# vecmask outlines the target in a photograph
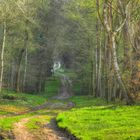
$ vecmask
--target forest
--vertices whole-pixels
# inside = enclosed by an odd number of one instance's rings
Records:
[[[0,0],[0,140],[140,140],[140,0],[34,0]]]

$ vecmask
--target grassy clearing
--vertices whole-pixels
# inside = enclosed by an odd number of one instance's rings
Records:
[[[12,114],[22,112],[29,109],[29,108],[34,107],[40,105],[44,103],[51,97],[55,95],[58,91],[58,89],[60,85],[60,81],[56,78],[52,77],[54,78],[50,78],[46,83],[46,90],[43,94],[39,95],[28,94],[22,93],[17,93],[13,91],[3,90],[3,91],[0,95],[0,115]]]
[[[30,109],[28,108],[34,107],[40,105],[44,103],[51,97],[55,94],[57,93],[60,81],[59,83],[58,79],[56,79],[52,78],[47,81],[47,88],[45,93],[41,95],[36,95],[21,93],[16,93],[13,91],[3,90],[3,91],[0,95],[0,133],[3,132],[7,132],[12,130],[13,128],[14,123],[15,123],[25,118],[30,118],[29,121],[29,123],[27,123],[27,127],[31,129],[37,128],[39,127],[38,124],[42,124],[49,120],[50,117],[51,119],[51,115],[56,115],[57,112],[54,109],[53,111],[47,110],[42,110],[30,113],[23,115],[11,117],[10,116],[8,117],[7,115],[15,114],[25,111]]]
[[[42,97],[43,96],[33,95],[21,93],[16,93],[12,91],[4,91],[0,96],[0,117],[4,116],[2,115],[14,114],[25,111],[32,107],[42,104],[45,102],[46,102],[46,98]]]
[[[7,116],[6,118],[6,115],[19,113],[20,112],[28,110],[31,107],[39,105],[45,102],[46,102],[46,98],[37,95],[33,95],[21,93],[16,93],[12,91],[3,91],[3,92],[0,96],[0,130],[3,131],[9,131],[13,128],[13,124],[19,121],[21,120],[19,119],[25,118],[31,116],[32,116],[32,114],[28,114],[19,116],[9,117]]]
[[[1,99],[0,97],[1,102],[0,109],[0,130],[5,131],[10,131],[13,127],[14,123],[18,122],[19,121],[24,118],[29,117],[34,115],[34,113],[31,113],[23,115],[11,117],[9,115],[9,117],[7,116],[6,118],[6,115],[19,113],[20,112],[27,110],[31,107],[39,105],[44,103],[45,101],[46,103],[46,98],[40,96],[34,95],[30,95],[21,93],[7,92],[8,93],[4,92],[6,93],[1,94]],[[5,96],[6,94],[6,98]]]
[[[94,99],[94,97],[90,96],[74,96],[70,98],[69,101],[71,101],[75,103],[77,108],[83,107],[96,106],[107,105],[107,102],[104,100],[96,98],[98,99]]]
[[[13,91],[3,91],[3,92],[0,96],[0,104],[3,105],[10,105],[21,106],[25,106],[30,107],[39,105],[45,102],[46,100],[47,99],[40,95],[34,95],[22,93],[17,93]]]
[[[27,110],[32,107],[42,104],[48,100],[54,103],[68,102],[66,101],[51,100],[50,98],[56,94],[60,85],[60,80],[52,78],[48,81],[46,92],[42,95],[35,95],[19,93],[15,93],[10,91],[3,91],[3,94],[0,95],[0,131],[8,132],[12,130],[15,123],[25,118],[29,118],[29,120],[26,124],[27,129],[28,129],[35,133],[39,130],[40,131],[43,125],[50,121],[50,119],[58,114],[57,118],[58,124],[60,127],[68,129],[71,133],[77,137],[82,140],[140,140],[140,118],[139,120],[140,112],[140,106],[124,106],[116,104],[110,103],[109,104],[105,101],[100,99],[95,99],[90,96],[75,96],[67,100],[76,103],[76,108],[62,113],[62,110],[49,110],[45,109],[19,116],[11,117],[5,116],[8,114],[15,114]]]
[[[64,128],[65,128],[78,138],[82,140],[139,140],[140,138],[140,118],[139,120],[140,112],[140,106],[113,106],[109,105],[111,106],[94,106],[77,109],[72,109],[72,110],[61,113],[58,115],[57,120],[59,127]],[[81,107],[81,102],[79,104]],[[97,101],[96,99],[95,104]]]

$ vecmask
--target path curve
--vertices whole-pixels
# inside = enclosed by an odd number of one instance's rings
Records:
[[[14,127],[13,132],[15,139],[16,140],[70,140],[72,139],[68,138],[67,137],[64,133],[59,130],[58,129],[54,122],[52,123],[43,124],[45,125],[43,126],[39,129],[38,129],[32,133],[32,132],[29,131],[26,127],[26,123],[32,118],[34,117],[29,117],[31,118],[25,118],[16,123],[15,123]]]

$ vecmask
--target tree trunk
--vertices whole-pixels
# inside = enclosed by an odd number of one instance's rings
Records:
[[[0,93],[2,90],[3,76],[4,66],[4,53],[6,38],[6,22],[4,22],[3,31],[3,40],[1,52],[1,65],[0,78]]]
[[[25,53],[25,62],[24,71],[23,84],[23,91],[24,91],[26,86],[26,82],[27,70],[28,56],[28,50],[26,46]]]
[[[23,55],[25,51],[23,48],[20,52],[19,57],[17,69],[16,83],[16,91],[19,92],[20,92],[20,88],[21,90],[20,85],[21,69],[21,64],[23,56]]]
[[[119,83],[119,84],[121,87],[123,91],[123,95],[125,96],[125,101],[126,99],[127,104],[129,104],[133,103],[132,99],[129,95],[129,93],[126,88],[123,82],[120,72],[120,70],[117,59],[116,48],[115,36],[113,33],[111,38],[112,40],[112,49],[113,59],[113,63],[116,74],[117,79]]]
[[[15,65],[12,59],[11,64],[11,70],[10,74],[11,72],[10,79],[10,89],[14,89],[15,87],[14,81],[14,77],[15,71],[14,73],[15,67]]]
[[[23,90],[24,87],[22,86],[25,86],[26,75],[27,69],[27,58],[28,60],[27,51],[28,37],[28,33],[25,29],[25,35],[24,44],[23,48],[20,53],[19,58],[17,71],[17,75],[16,86],[16,91],[19,92],[22,90]],[[20,80],[21,76],[21,64],[24,53],[25,53],[25,64],[24,73],[22,85],[21,84]]]

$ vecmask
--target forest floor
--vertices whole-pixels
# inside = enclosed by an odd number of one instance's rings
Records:
[[[66,134],[58,128],[54,118],[56,118],[57,114],[61,112],[65,111],[73,107],[73,103],[69,100],[66,99],[70,97],[70,96],[65,85],[65,78],[64,76],[61,80],[62,83],[60,87],[60,83],[61,82],[56,79],[51,79],[48,84],[47,95],[36,95],[19,93],[15,93],[11,91],[3,91],[3,92],[0,96],[0,105],[1,103],[0,110],[0,140],[4,140],[2,139],[9,140],[61,140],[67,140],[74,139],[69,136]],[[58,93],[58,88],[61,87],[60,93],[57,96],[56,93]],[[57,99],[59,96],[59,100]]]
[[[0,139],[11,140],[13,139],[18,140],[74,140],[76,137],[82,140],[138,140],[140,137],[140,118],[139,120],[140,112],[140,106],[138,105],[132,106],[128,106],[109,103],[109,105],[105,100],[91,98],[90,96],[74,96],[69,99],[65,100],[58,100],[50,99],[47,101],[45,97],[37,95],[20,94],[12,93],[6,93],[0,96],[0,101],[1,104],[0,109],[0,135],[1,135]],[[70,109],[68,105],[69,102],[73,102],[76,105],[74,109]],[[58,128],[54,119],[55,117],[59,127]],[[69,134],[65,132],[69,132],[73,135],[67,135]]]
[[[48,86],[49,88],[47,89],[48,93],[43,95],[36,95],[19,93],[15,93],[11,91],[4,91],[0,96],[0,140],[54,140],[73,140],[77,139],[86,140],[140,140],[140,120],[139,118],[140,114],[140,108],[139,104],[134,106],[127,106],[122,103],[108,103],[105,101],[100,99],[96,99],[90,96],[74,96],[64,100],[59,100],[51,97],[56,97],[56,95],[59,85],[60,87],[59,83],[56,79],[49,81]]]
[[[70,139],[68,135],[65,135],[65,133],[57,128],[57,126],[54,120],[58,113],[65,111],[71,108],[71,106],[69,106],[70,101],[66,100],[55,100],[53,99],[48,101],[46,100],[41,96],[24,94],[8,93],[4,93],[6,94],[1,95],[0,118],[0,133],[1,137],[0,139],[4,139],[6,140],[10,139],[21,140],[68,140]]]

